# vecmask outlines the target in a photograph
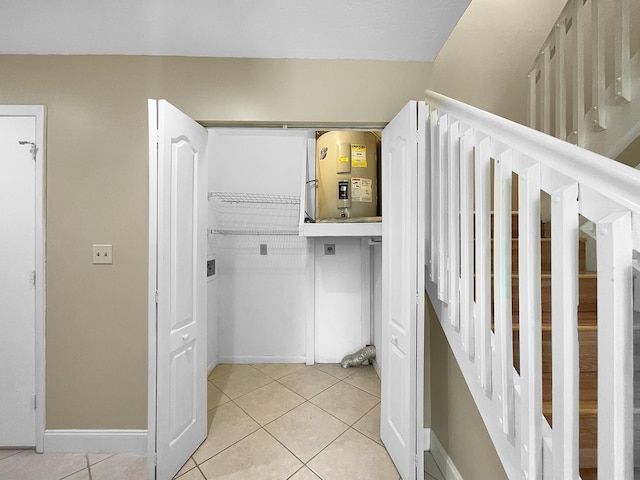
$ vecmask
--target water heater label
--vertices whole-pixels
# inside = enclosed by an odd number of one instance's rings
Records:
[[[366,145],[360,144],[351,144],[351,153],[352,167],[359,167],[366,168],[367,166],[366,149]]]
[[[372,186],[372,179],[362,178],[351,178],[351,195],[353,201],[366,202],[370,203],[373,201]]]

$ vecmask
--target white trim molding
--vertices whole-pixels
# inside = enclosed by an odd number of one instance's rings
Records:
[[[462,476],[459,472],[433,430],[430,429],[425,429],[425,431],[430,430],[431,435],[430,440],[431,444],[430,447],[430,451],[438,467],[443,473],[446,480],[463,480]]]
[[[119,430],[87,430],[67,429],[61,430],[47,429],[44,434],[44,453],[118,453],[147,454],[147,430]]]
[[[35,227],[35,236],[34,240],[35,250],[35,349],[35,393],[36,397],[35,410],[35,448],[38,453],[43,453],[43,438],[46,421],[46,406],[45,383],[46,361],[45,349],[46,299],[46,197],[45,167],[46,133],[45,125],[46,111],[45,105],[0,105],[0,116],[25,117],[35,117],[35,215],[34,219]]]
[[[232,355],[221,355],[219,358],[219,363],[242,364],[253,364],[276,363],[306,363],[307,359],[307,356],[254,356]]]

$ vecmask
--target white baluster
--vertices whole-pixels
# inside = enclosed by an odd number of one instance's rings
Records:
[[[423,120],[424,144],[425,163],[424,167],[425,209],[425,227],[424,231],[425,253],[425,261],[426,275],[425,280],[431,278],[431,270],[430,253],[432,249],[431,238],[433,227],[431,223],[432,211],[433,206],[431,202],[431,165],[433,157],[431,153],[432,144],[433,140],[431,134],[430,122],[432,107],[427,103],[425,107],[426,115]]]
[[[430,133],[430,160],[429,164],[430,172],[430,203],[432,207],[430,214],[430,222],[431,226],[430,235],[430,242],[431,248],[429,258],[429,278],[432,282],[436,282],[438,278],[438,269],[439,233],[438,233],[440,209],[438,185],[438,166],[439,162],[438,135],[438,111],[434,109],[430,113],[430,119],[429,123]]]
[[[543,48],[541,55],[542,59],[542,68],[541,72],[542,78],[542,100],[543,104],[542,109],[542,131],[547,134],[551,134],[551,89],[550,74],[551,48],[549,44],[546,44]]]
[[[475,338],[475,352],[481,385],[485,392],[491,392],[491,354],[491,269],[490,212],[491,208],[490,189],[490,177],[491,161],[490,156],[491,138],[484,138],[476,149],[475,168],[475,254],[476,274],[475,289],[476,293]]]
[[[448,294],[449,304],[449,317],[451,324],[458,328],[459,326],[459,304],[460,252],[460,193],[459,189],[460,181],[459,175],[460,151],[460,122],[452,122],[449,128],[448,135],[448,190],[449,220],[448,224],[449,228],[449,278]]]
[[[460,183],[461,221],[460,226],[461,248],[460,331],[463,349],[472,360],[474,354],[474,320],[473,316],[474,308],[474,229],[473,225],[474,179],[474,143],[475,133],[473,129],[469,129],[462,133],[460,163]]]
[[[537,102],[536,94],[537,82],[537,74],[538,70],[534,67],[528,74],[529,87],[528,110],[529,127],[533,129],[537,129]]]
[[[565,140],[567,137],[566,121],[567,122],[566,73],[566,19],[562,18],[556,25],[555,32],[555,44],[556,46],[555,57],[555,119],[556,137]]]
[[[583,145],[584,131],[585,94],[584,79],[584,25],[583,4],[583,0],[574,0],[571,30],[573,33],[574,44],[576,49],[573,56],[573,99],[572,106],[573,110],[572,133],[569,137],[569,141],[578,145]]]
[[[437,180],[438,184],[438,201],[439,209],[437,229],[439,247],[437,252],[438,256],[438,274],[437,278],[438,298],[448,304],[448,281],[447,283],[449,265],[448,260],[449,254],[448,227],[448,210],[447,205],[448,197],[447,193],[448,187],[448,161],[447,134],[449,126],[449,122],[448,115],[444,114],[439,117],[438,126],[438,176]]]
[[[615,68],[615,97],[618,102],[629,102],[631,98],[630,49],[630,5],[629,0],[615,0],[614,32]]]
[[[633,363],[632,244],[631,216],[629,212],[612,214],[597,223],[598,318],[599,322],[598,335],[598,474],[599,478],[631,479],[633,475]]]
[[[503,431],[512,442],[515,434],[514,425],[513,370],[512,297],[512,237],[511,233],[512,213],[511,201],[512,189],[512,163],[513,151],[510,149],[498,155],[494,168],[494,232],[493,236],[494,250],[494,310],[496,343],[495,347],[498,367],[498,381],[495,390],[499,396],[499,415],[501,419]]]
[[[521,392],[521,437],[522,441],[521,458],[523,472],[529,480],[542,479],[542,347],[540,233],[540,165],[536,163],[519,173],[519,216],[518,254],[519,270],[519,333]]]
[[[606,128],[604,105],[604,98],[606,89],[605,78],[605,19],[602,0],[592,0],[592,20],[591,37],[592,59],[592,121],[594,128],[598,130]]]
[[[552,192],[552,273],[551,277],[552,295],[552,362],[553,366],[552,379],[553,461],[554,480],[574,480],[578,478],[579,416],[579,369],[577,320],[578,286],[578,184],[571,184]]]

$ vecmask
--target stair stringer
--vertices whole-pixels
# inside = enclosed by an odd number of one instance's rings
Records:
[[[515,438],[511,439],[504,433],[497,414],[499,407],[497,395],[493,394],[487,394],[481,386],[477,373],[477,366],[463,349],[459,331],[449,322],[448,305],[438,299],[437,285],[429,280],[428,275],[425,280],[426,291],[453,353],[492,441],[507,475],[511,479],[525,478],[521,468],[521,453],[517,445],[521,445],[519,429],[516,425]],[[519,377],[514,370],[514,382],[515,418],[519,418],[520,412]],[[542,429],[548,433],[549,439],[543,439],[543,458],[551,439],[551,430],[543,416],[543,423],[547,427]],[[492,333],[492,352],[496,354],[493,346],[494,338]]]

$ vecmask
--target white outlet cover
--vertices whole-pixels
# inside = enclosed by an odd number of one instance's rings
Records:
[[[113,264],[113,249],[112,245],[108,244],[93,244],[93,264]]]

